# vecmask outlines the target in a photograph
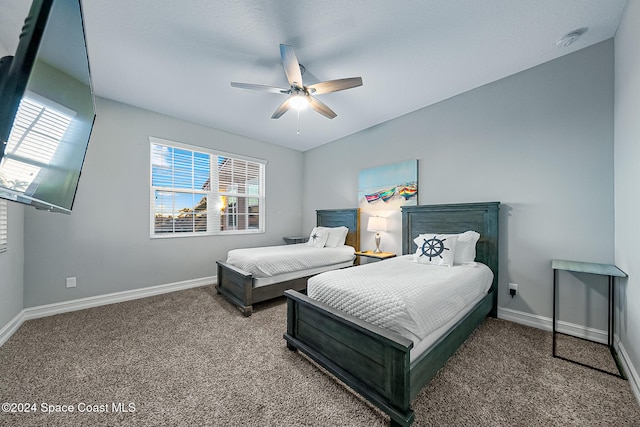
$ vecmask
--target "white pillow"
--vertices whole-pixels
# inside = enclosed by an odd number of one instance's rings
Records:
[[[474,231],[466,231],[466,232],[459,234],[457,239],[455,253],[454,264],[461,264],[472,263],[475,261],[476,253],[476,244],[479,239],[480,234]]]
[[[328,232],[328,239],[326,243],[325,242],[325,247],[335,247],[344,246],[345,242],[349,229],[343,225],[339,227],[318,227],[318,228]]]
[[[479,239],[480,234],[474,231],[470,230],[463,233],[455,234],[442,234],[442,236],[450,237],[453,236],[457,236],[455,247],[454,265],[466,264],[470,264],[474,263],[476,254],[476,244]],[[422,240],[421,236],[429,236],[427,235],[422,235],[413,240],[417,246],[421,245]]]
[[[319,248],[323,248],[325,245],[329,236],[328,232],[320,227],[314,227],[311,233],[307,244],[311,246]]]
[[[445,266],[453,266],[454,262],[456,247],[457,235],[435,234],[422,234],[413,240],[417,247],[414,257],[414,261],[420,263]]]

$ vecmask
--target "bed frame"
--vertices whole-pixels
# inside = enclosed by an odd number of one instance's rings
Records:
[[[477,253],[476,260],[489,266],[495,275],[489,293],[471,311],[414,361],[410,363],[410,352],[413,342],[391,331],[380,328],[321,303],[295,291],[285,291],[288,306],[287,331],[284,335],[288,349],[301,351],[338,378],[367,400],[390,416],[392,426],[409,426],[414,420],[414,413],[410,406],[413,399],[484,319],[487,315],[497,317],[498,264],[498,218],[499,202],[485,203],[431,205],[402,207],[402,230],[403,254],[415,253],[416,247],[412,240],[421,233],[459,233],[469,230],[476,230],[481,236],[476,247]]]
[[[306,289],[307,281],[310,276],[305,276],[285,281],[257,287],[255,285],[255,280],[251,273],[222,261],[217,261],[217,282],[214,287],[216,291],[238,307],[246,317],[251,316],[253,309],[253,304],[282,296],[286,290],[291,289],[299,291]],[[317,226],[331,227],[346,226],[349,230],[344,244],[354,247],[357,252],[360,248],[360,228],[359,209],[350,209],[316,210]]]

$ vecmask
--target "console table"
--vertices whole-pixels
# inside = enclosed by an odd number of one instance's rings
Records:
[[[561,260],[552,260],[553,278],[553,357],[559,358],[568,361],[602,372],[626,379],[613,345],[614,335],[614,277],[627,277],[627,274],[614,265]],[[608,340],[607,345],[610,351],[618,369],[619,375],[583,363],[556,355],[556,338],[557,330],[556,326],[557,320],[557,289],[558,281],[557,279],[559,270],[573,272],[584,273],[608,276]]]

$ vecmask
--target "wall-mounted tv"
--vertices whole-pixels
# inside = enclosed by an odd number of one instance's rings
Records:
[[[84,30],[81,0],[33,0],[14,56],[0,59],[0,198],[34,206],[38,208],[56,212],[71,213],[81,171],[95,118],[95,109]]]

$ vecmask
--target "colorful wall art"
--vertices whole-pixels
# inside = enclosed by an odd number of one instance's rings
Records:
[[[418,205],[418,160],[407,161],[379,167],[361,170],[359,176],[358,203],[359,208],[365,211],[386,210],[399,210],[399,207],[405,205]]]

